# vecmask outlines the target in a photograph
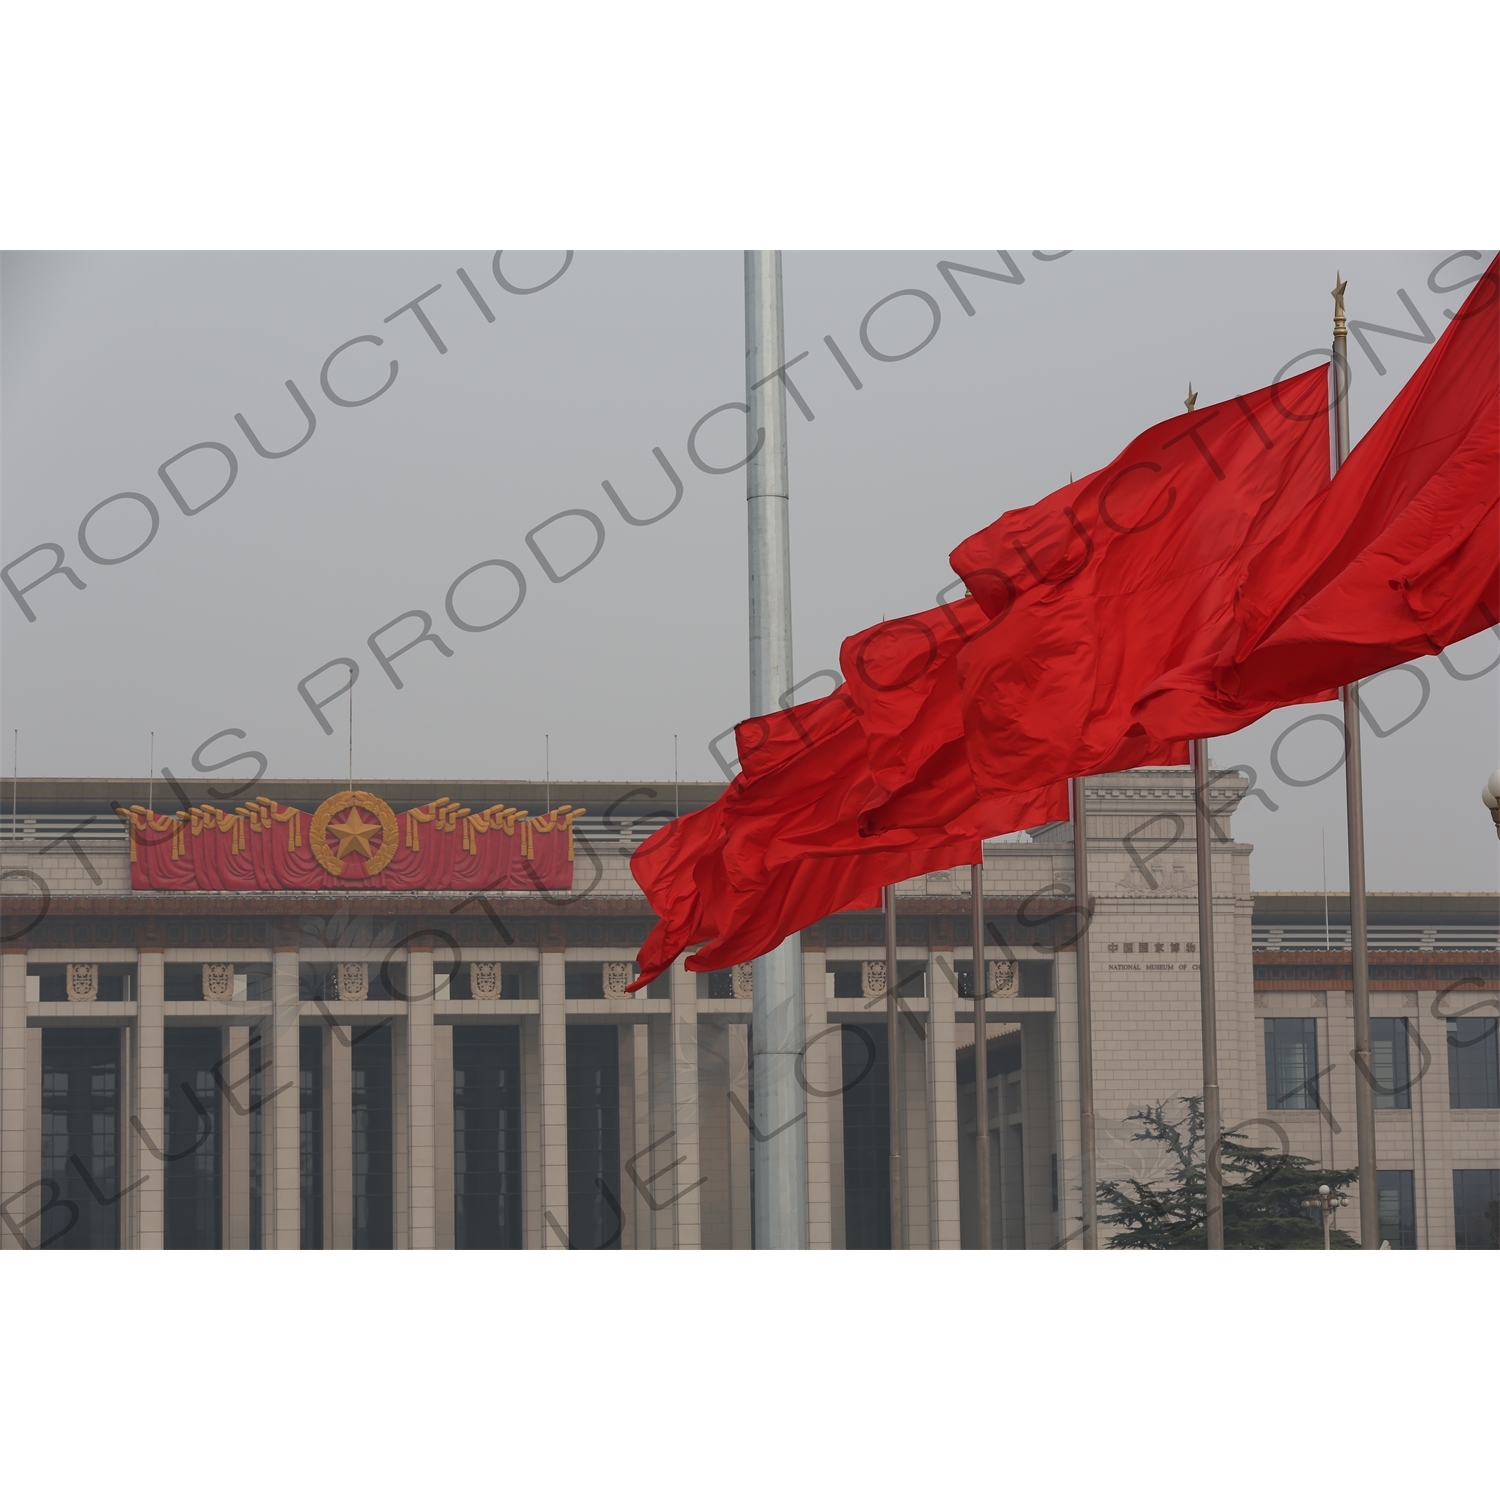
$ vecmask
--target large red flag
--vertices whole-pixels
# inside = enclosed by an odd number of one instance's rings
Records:
[[[1136,702],[1166,670],[1214,650],[1232,625],[1241,564],[1317,501],[1329,484],[1328,368],[1321,367],[1265,389],[1171,419],[1139,435],[1111,464],[1028,508],[1008,513],[954,550],[952,565],[991,615],[993,624],[959,653],[968,754],[981,794],[1041,787],[1060,778],[1185,760],[1184,749],[1150,733],[1133,712]]]
[[[1302,498],[1314,491],[1311,471],[1328,480],[1326,372],[1320,369],[1265,391],[1163,424],[1132,445],[1115,464],[1030,508],[1015,545],[1030,574],[1017,581],[978,556],[965,575],[976,597],[876,626],[846,640],[840,654],[845,683],[825,700],[738,725],[741,771],[719,802],[658,832],[638,850],[631,868],[662,920],[641,950],[639,987],[667,967],[686,946],[702,944],[687,964],[700,972],[751,959],[833,911],[874,905],[880,886],[979,859],[982,839],[1067,817],[1067,766],[1034,785],[976,785],[972,736],[965,733],[960,663],[1013,618],[1029,587],[1053,596],[1102,552],[1112,559],[1113,577],[1131,553],[1096,547],[1080,524],[1079,514],[1097,517],[1144,558],[1159,557],[1162,536],[1176,541],[1202,488],[1224,484],[1252,518],[1266,495]],[[1126,765],[1185,762],[1186,744],[1136,734]],[[1083,566],[1060,565],[1044,540],[1050,522],[1082,541]],[[1162,482],[1143,495],[1131,477],[1148,471]]]
[[[831,695],[806,706],[742,723],[736,729],[742,770],[719,801],[660,830],[636,852],[631,869],[662,919],[641,950],[639,988],[694,943],[703,945],[687,964],[700,972],[747,961],[834,911],[873,906],[882,886],[979,859],[981,839],[1066,817],[1066,784],[1021,794],[978,798],[964,749],[957,670],[957,650],[987,627],[987,616],[971,599],[869,628],[845,642],[840,655],[846,682]]]
[[[1500,267],[1493,261],[1434,348],[1343,465],[1325,497],[1248,567],[1235,607],[1235,626],[1220,650],[1165,675],[1139,705],[1139,719],[1153,732],[1205,736],[1235,731],[1282,704],[1330,698],[1341,685],[1445,647],[1500,622],[1500,438]]]

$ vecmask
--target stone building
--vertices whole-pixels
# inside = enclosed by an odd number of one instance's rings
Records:
[[[548,890],[145,890],[132,888],[132,846],[115,806],[165,805],[165,788],[130,782],[27,780],[0,821],[5,907],[0,994],[0,1243],[6,1248],[749,1248],[753,1188],[749,968],[694,975],[681,962],[638,995],[624,993],[653,916],[629,873],[629,854],[673,810],[704,806],[719,786],[378,783],[369,789],[382,807],[542,805],[573,808],[571,888]],[[1422,894],[1370,898],[1382,1233],[1397,1248],[1493,1247],[1500,1182],[1496,897]],[[1162,1167],[1133,1138],[1132,1110],[1201,1092],[1195,857],[1188,772],[1173,768],[1100,777],[1088,785],[1099,1175],[1148,1178]],[[1224,1122],[1251,1138],[1341,1168],[1356,1160],[1346,900],[1337,896],[1252,893],[1249,849],[1229,831],[1244,781],[1231,775],[1217,786],[1214,905]],[[1070,828],[1056,825],[985,846],[985,900],[993,971],[984,1051],[991,1098],[993,1242],[1008,1248],[1077,1248],[1080,1222],[1078,1041]],[[812,1248],[883,1247],[889,1238],[883,916],[849,911],[803,933],[808,1217]],[[975,1242],[973,974],[968,869],[908,881],[897,893],[906,1219],[913,1248],[958,1248]],[[338,785],[279,783],[258,788],[272,806],[327,806]],[[195,783],[173,793],[195,808],[225,794]]]

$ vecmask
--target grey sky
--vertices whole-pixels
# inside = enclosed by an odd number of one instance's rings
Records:
[[[29,595],[35,625],[3,594],[4,752],[20,727],[22,774],[141,774],[154,728],[158,762],[188,774],[194,749],[228,726],[246,731],[205,751],[208,764],[253,747],[280,777],[345,774],[345,700],[328,708],[339,733],[327,737],[297,694],[297,681],[335,656],[355,657],[355,776],[541,777],[546,733],[557,778],[670,777],[675,732],[685,779],[719,775],[707,745],[746,711],[744,471],[713,477],[689,461],[687,433],[709,409],[744,397],[741,260],[731,253],[581,253],[547,289],[520,297],[497,285],[488,250],[476,252],[9,254],[0,263],[0,562],[55,540],[88,588],[54,577]],[[1051,261],[1013,250],[1022,285],[960,278],[976,312],[968,317],[936,267],[943,258],[1005,271],[995,251],[786,254],[786,344],[813,423],[790,406],[796,673],[834,667],[839,639],[876,619],[927,607],[950,578],[946,553],[971,531],[1110,459],[1137,431],[1178,411],[1189,379],[1207,403],[1268,383],[1293,355],[1327,346],[1334,270],[1348,276],[1350,317],[1414,331],[1401,291],[1435,331],[1465,293],[1432,291],[1428,275],[1453,251],[1264,254],[1079,252]],[[1497,841],[1477,795],[1496,758],[1499,670],[1459,682],[1437,661],[1420,662],[1430,701],[1406,728],[1366,739],[1371,887],[1495,889]],[[1314,720],[1285,739],[1273,772],[1272,742],[1319,707],[1288,710],[1212,747],[1215,761],[1251,765],[1275,810],[1252,798],[1236,827],[1254,843],[1258,887],[1318,888],[1324,828],[1331,885],[1343,886],[1343,777],[1296,788],[1333,765],[1335,730]],[[523,606],[496,630],[465,634],[444,616],[445,593],[463,570],[492,557],[515,562],[529,583]],[[79,554],[78,525],[92,506],[124,490],[151,497],[161,529],[139,557],[105,568]],[[911,358],[882,363],[861,348],[861,320],[878,301],[906,288],[927,292],[942,313],[936,336]],[[160,463],[210,439],[234,449],[239,477],[221,501],[185,517],[156,473]],[[528,531],[567,508],[592,511],[606,535],[595,561],[561,584],[550,583],[524,540]],[[1371,334],[1384,375],[1355,344],[1351,399],[1358,438],[1419,362],[1426,345]],[[453,656],[423,645],[398,659],[396,690],[365,638],[407,610],[426,610]],[[867,331],[877,349],[906,350],[932,328],[927,304],[907,295],[876,312]],[[89,527],[96,552],[122,554],[145,538],[144,511],[121,500]],[[514,601],[509,575],[493,568],[471,579],[456,603],[470,621],[491,618]],[[1400,671],[1370,686],[1369,703],[1382,728],[1412,712],[1421,682]],[[742,417],[727,411],[702,428],[700,456],[724,466],[743,454]],[[270,449],[287,447],[306,430],[286,380],[292,379],[317,415],[313,438],[286,459],[258,458],[234,421],[240,411]],[[588,553],[592,524],[574,517],[539,538],[560,572]],[[655,526],[627,526],[600,487],[608,479],[636,515],[654,515],[672,496],[656,446],[686,485],[682,505]],[[336,361],[330,383],[348,397],[373,391],[399,361],[391,389],[365,406],[339,408],[319,388],[322,363],[339,344],[369,333]],[[191,504],[220,487],[223,461],[199,452],[173,470]],[[555,274],[563,256],[527,252],[500,263],[516,286]],[[1489,635],[1449,653],[1454,671],[1478,673],[1500,654]],[[423,305],[449,352],[441,354],[412,314],[383,318],[439,283]],[[832,336],[864,384],[857,392],[822,342]],[[489,324],[455,273],[462,265],[495,316]],[[1450,287],[1479,265],[1460,258],[1436,277]],[[393,651],[416,631],[409,621],[383,639]],[[40,555],[15,573],[22,584],[47,565]]]

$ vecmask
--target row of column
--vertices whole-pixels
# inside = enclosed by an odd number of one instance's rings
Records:
[[[722,1027],[723,1063],[712,1090],[701,1088],[697,980],[680,961],[671,972],[670,1011],[620,1025],[621,1244],[634,1248],[700,1248],[706,1203],[717,1218],[710,1243],[749,1246],[750,1078],[744,1025]],[[452,1031],[435,1025],[432,951],[408,949],[406,1024],[393,1028],[397,1248],[428,1249],[453,1245]],[[926,1010],[903,1019],[898,1059],[906,1095],[906,1216],[913,1248],[960,1247],[959,1128],[955,1051],[972,1033],[959,1023],[951,956],[934,954]],[[526,1248],[567,1249],[569,1226],[565,953],[540,953],[538,1013],[521,1019],[523,1074],[540,1086],[523,1089],[523,1201]],[[122,1038],[121,1243],[126,1248],[161,1249],[165,1228],[163,952],[143,950],[138,955],[137,1016]],[[261,1245],[293,1250],[301,1246],[300,1036],[299,953],[289,947],[274,953],[271,1013],[261,1023]],[[809,1248],[828,1249],[843,1243],[842,1044],[840,1028],[828,1022],[823,951],[804,952]],[[39,1105],[40,1031],[25,1024],[25,952],[3,955],[0,1037],[0,1200],[18,1223],[42,1207],[27,1170],[38,1159]],[[334,1025],[325,1054],[325,1246],[344,1249],[352,1244],[350,1045],[354,1026]],[[224,1129],[224,1243],[233,1249],[250,1244],[250,1027],[226,1027]],[[702,1110],[712,1093],[716,1115],[708,1124],[714,1167],[725,1179],[705,1185]],[[19,1249],[15,1236],[0,1223],[0,1242]]]

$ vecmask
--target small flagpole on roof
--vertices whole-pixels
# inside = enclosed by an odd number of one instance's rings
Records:
[[[1378,1250],[1380,1235],[1369,990],[1367,908],[1366,904],[1359,682],[1355,681],[1340,689],[1345,737],[1345,769],[1350,901],[1350,936],[1355,1046],[1354,1053],[1358,1181],[1361,1249]],[[1334,383],[1334,435],[1331,470],[1336,475],[1350,453],[1349,374],[1344,294],[1348,283],[1336,272],[1333,350],[1330,377]]]

